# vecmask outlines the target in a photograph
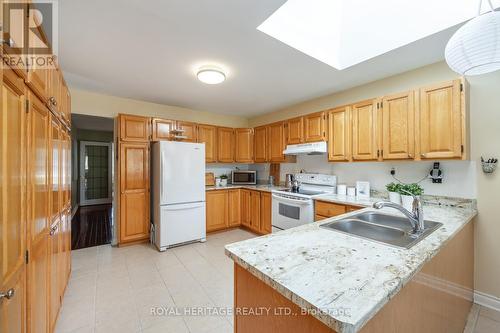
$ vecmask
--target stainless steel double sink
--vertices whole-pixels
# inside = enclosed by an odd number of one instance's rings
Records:
[[[332,222],[321,225],[320,227],[331,230],[337,231],[362,238],[372,240],[396,247],[409,249],[428,236],[444,224],[430,221],[425,221],[425,228],[423,232],[418,234],[413,234],[410,222],[406,217],[402,217],[372,212],[364,212]]]

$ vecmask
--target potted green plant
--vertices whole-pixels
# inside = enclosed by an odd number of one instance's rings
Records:
[[[386,185],[386,188],[389,193],[389,200],[394,203],[399,204],[401,204],[401,195],[399,192],[402,184],[393,182]]]
[[[403,207],[410,211],[412,210],[413,204],[413,196],[419,196],[423,194],[424,192],[423,188],[418,184],[414,183],[412,184],[403,184],[400,189],[399,191],[401,195]]]
[[[227,186],[228,182],[228,176],[225,174],[224,174],[220,176],[220,185],[223,186]]]

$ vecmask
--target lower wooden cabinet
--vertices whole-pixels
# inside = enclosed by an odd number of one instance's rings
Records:
[[[207,232],[212,232],[242,226],[258,234],[267,234],[272,232],[271,221],[271,194],[267,192],[245,189],[230,189],[228,190],[223,189],[219,190],[211,190],[206,192],[206,228]]]
[[[61,221],[57,220],[52,227],[50,231],[49,242],[49,252],[50,257],[49,268],[50,272],[49,287],[49,323],[51,333],[55,328],[56,323],[58,316],[61,303],[60,284],[62,283],[60,274],[58,274],[58,270],[62,269],[60,261],[61,245]]]
[[[329,218],[344,214],[350,212],[358,210],[364,208],[357,206],[340,204],[319,200],[315,200],[315,221],[320,221]]]

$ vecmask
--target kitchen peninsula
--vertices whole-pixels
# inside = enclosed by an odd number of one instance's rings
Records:
[[[476,214],[476,209],[434,205],[425,205],[425,219],[431,221],[442,222],[443,226],[409,250],[397,248],[322,228],[320,226],[364,211],[354,212],[265,236],[244,241],[226,246],[226,254],[235,261],[235,308],[271,308],[270,314],[261,316],[235,316],[235,332],[337,332],[341,333],[364,332],[462,332],[472,305],[473,275],[473,220]],[[398,214],[394,210],[382,209],[383,214]],[[331,202],[342,203],[342,198],[330,197]],[[285,309],[296,315],[276,313]],[[369,205],[371,201],[355,202],[359,205]],[[366,212],[374,210],[367,207]]]

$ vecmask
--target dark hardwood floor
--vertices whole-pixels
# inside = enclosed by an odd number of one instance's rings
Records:
[[[75,215],[72,220],[71,230],[72,240],[72,250],[80,249],[90,247],[107,244],[111,242],[112,233],[111,232],[112,207],[111,203],[106,205],[100,205],[79,207]]]

